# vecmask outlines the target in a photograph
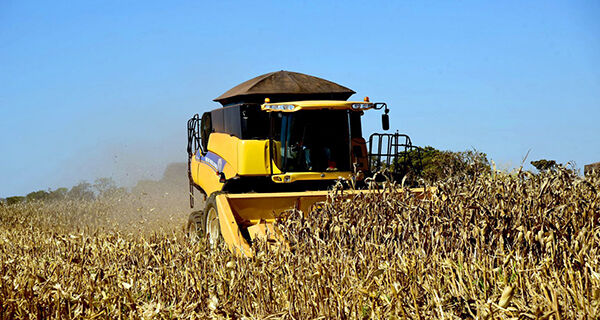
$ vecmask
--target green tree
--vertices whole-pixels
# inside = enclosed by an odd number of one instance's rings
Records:
[[[451,151],[443,151],[427,145],[426,147],[412,150],[408,153],[398,158],[398,163],[394,165],[409,166],[414,174],[428,182],[438,181],[449,177],[461,175],[472,176],[479,172],[491,172],[491,166],[486,154],[475,150],[457,152]]]
[[[59,188],[56,188],[58,189],[49,192],[48,197],[49,200],[54,200],[52,201],[58,200],[62,200],[66,198],[67,197],[68,189],[63,187]]]
[[[27,202],[36,201],[43,201],[48,199],[49,197],[49,192],[41,190],[39,191],[32,192],[26,195],[26,200]]]
[[[67,198],[75,200],[91,200],[95,199],[95,195],[91,188],[91,184],[85,181],[81,181],[78,185],[74,186],[69,190],[67,194]]]
[[[6,203],[7,205],[11,205],[21,203],[25,201],[25,197],[21,196],[12,196],[14,197],[10,197],[6,198]]]
[[[106,197],[116,189],[116,184],[112,178],[108,178],[104,177],[105,178],[97,178],[94,182],[93,187],[99,197]]]
[[[94,181],[93,187],[95,190],[98,197],[110,197],[121,196],[127,193],[126,189],[122,187],[118,187],[112,178],[99,178]]]

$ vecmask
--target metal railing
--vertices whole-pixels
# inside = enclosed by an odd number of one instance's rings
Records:
[[[383,133],[374,133],[369,137],[368,146],[369,171],[373,173],[385,171],[390,179],[399,182],[406,176],[411,174],[413,178],[418,178],[422,171],[422,160],[421,148],[413,145],[409,136],[397,132],[393,134]]]
[[[194,184],[191,171],[191,159],[199,148],[203,153],[201,141],[200,126],[200,118],[198,114],[195,114],[192,118],[188,120],[187,125],[187,132],[188,136],[187,145],[188,160],[187,158],[188,170],[189,187],[190,197],[190,207],[193,208],[194,206],[194,198],[193,194],[194,188]]]

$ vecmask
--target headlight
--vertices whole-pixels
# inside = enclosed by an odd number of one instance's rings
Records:
[[[352,103],[352,108],[356,110],[363,110],[371,108],[373,104],[371,103],[354,103],[353,105]]]
[[[281,111],[289,111],[294,110],[296,106],[291,104],[273,104],[271,105],[265,104],[263,108],[266,110]]]

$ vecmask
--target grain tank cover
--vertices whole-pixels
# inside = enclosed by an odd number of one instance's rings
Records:
[[[305,74],[287,71],[279,71],[265,74],[246,81],[234,87],[215,99],[213,100],[220,103],[224,106],[240,103],[257,103],[262,104],[267,97],[273,102],[308,100],[346,100],[355,92],[348,88],[327,80]]]

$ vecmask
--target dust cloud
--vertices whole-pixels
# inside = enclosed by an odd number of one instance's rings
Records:
[[[203,199],[199,193],[195,191],[195,208],[191,209],[189,203],[189,187],[187,177],[187,163],[180,162],[168,164],[161,178],[157,180],[149,179],[140,180],[128,193],[117,193],[104,198],[96,199],[106,208],[106,223],[111,227],[120,231],[140,233],[153,233],[159,231],[183,231],[190,213],[194,210],[199,210],[203,208]]]
[[[89,147],[67,158],[50,178],[55,181],[48,183],[51,188],[65,187],[69,188],[83,181],[94,184],[97,178],[108,178],[114,182],[120,191],[110,195],[99,196],[89,204],[85,204],[81,201],[72,201],[72,207],[67,209],[78,211],[85,215],[101,217],[94,220],[93,226],[110,229],[120,232],[136,232],[150,233],[160,230],[178,231],[184,227],[191,211],[203,209],[203,198],[196,190],[195,195],[195,209],[190,208],[188,175],[187,170],[186,134],[185,127],[180,130],[172,131],[154,139],[129,137],[120,141],[108,140],[99,143],[94,147]]]

